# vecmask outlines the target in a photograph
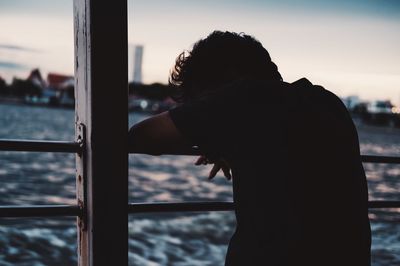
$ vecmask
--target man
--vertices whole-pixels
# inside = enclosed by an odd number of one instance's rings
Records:
[[[216,31],[197,42],[191,51],[179,55],[170,77],[170,84],[177,89],[176,100],[182,104],[176,108],[150,118],[132,127],[130,131],[130,149],[155,155],[167,153],[184,152],[197,145],[203,155],[198,159],[197,164],[214,163],[210,174],[211,179],[221,168],[228,179],[232,176],[237,228],[230,242],[225,265],[319,265],[370,265],[370,229],[367,205],[368,198],[366,178],[361,161],[357,133],[351,118],[339,98],[332,93],[303,78],[291,84],[282,81],[281,75],[264,47],[250,35]]]

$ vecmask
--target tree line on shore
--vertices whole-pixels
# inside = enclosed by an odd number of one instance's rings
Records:
[[[18,78],[14,78],[10,84],[7,84],[4,79],[3,80],[0,76],[0,96],[16,97],[35,96],[41,96],[42,92],[42,88],[38,85],[29,80],[20,79]]]
[[[148,84],[136,83],[133,82],[129,83],[129,95],[134,95],[140,97],[157,101],[162,101],[174,95],[175,91],[173,87],[165,84],[159,83]]]
[[[41,97],[43,93],[44,88],[30,79],[26,79],[14,78],[10,84],[7,84],[5,80],[0,77],[0,96],[7,97],[12,97],[23,98],[27,96],[34,96]],[[129,95],[133,95],[142,98],[144,98],[156,101],[162,101],[168,98],[175,93],[174,88],[166,84],[159,83],[147,84],[138,83],[131,82],[129,85]],[[112,94],[112,89],[116,89],[114,88],[110,89],[110,94]],[[73,92],[71,96],[73,98]]]

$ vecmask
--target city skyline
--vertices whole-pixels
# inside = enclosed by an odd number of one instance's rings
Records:
[[[133,68],[133,76],[132,80],[133,82],[142,83],[142,71],[143,57],[143,53],[144,47],[141,45],[137,45],[135,46],[134,47],[134,52],[133,63],[134,61]]]
[[[341,96],[358,95],[364,99],[391,99],[395,104],[400,105],[400,52],[397,47],[400,42],[400,5],[395,1],[387,1],[379,4],[373,1],[318,1],[282,1],[278,3],[271,1],[224,1],[159,1],[129,0],[129,67],[130,81],[133,76],[133,45],[144,45],[146,52],[143,62],[142,76],[145,83],[167,82],[169,70],[173,65],[176,56],[185,49],[190,49],[192,44],[215,29],[242,32],[252,35],[259,39],[270,53],[286,81],[291,82],[303,77],[309,78],[313,83],[321,85]],[[66,74],[73,74],[73,44],[72,1],[51,1],[3,0],[0,4],[0,24],[2,28],[0,35],[0,75],[8,80],[14,75],[25,78],[31,69],[39,67],[45,75],[50,71]]]

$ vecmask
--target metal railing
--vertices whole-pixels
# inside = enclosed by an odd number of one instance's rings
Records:
[[[13,206],[8,205],[6,206],[0,206],[0,218],[33,217],[70,216],[81,217],[84,211],[81,206],[75,205],[33,205]],[[79,142],[57,141],[26,140],[5,139],[0,139],[0,151],[38,152],[56,152],[80,154],[83,149],[83,145]]]
[[[23,206],[0,206],[0,217],[3,218],[30,217],[44,217],[55,216],[53,217],[62,216],[70,216],[81,217],[83,214],[83,209],[76,205],[27,205]]]
[[[0,141],[0,151],[15,151],[38,152],[52,152],[75,153],[81,153],[82,149],[82,143],[78,142],[58,141],[51,141],[29,140],[2,139]]]
[[[194,212],[217,211],[230,211],[234,210],[234,202],[174,202],[172,203],[128,203],[128,213],[136,214],[140,213],[163,212]],[[0,206],[0,217],[40,217],[63,216],[73,216],[82,217],[85,211],[82,206],[74,205],[28,205],[24,206]],[[37,152],[53,152],[74,153],[78,154],[83,152],[83,145],[79,142],[54,141],[20,140],[0,139],[0,151],[14,151]],[[362,155],[362,161],[366,163],[400,164],[400,157]],[[368,205],[370,209],[381,208],[400,208],[400,201],[369,201]],[[198,153],[194,151],[192,154],[185,155],[195,155]]]

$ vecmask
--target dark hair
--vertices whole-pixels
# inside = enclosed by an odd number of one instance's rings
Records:
[[[268,52],[257,39],[251,36],[241,33],[214,31],[207,38],[202,39],[195,43],[191,51],[184,51],[177,57],[175,65],[171,71],[169,80],[169,84],[175,88],[176,93],[173,98],[179,102],[184,102],[190,100],[207,91],[214,90],[223,85],[238,79],[250,78],[264,80],[283,80],[276,65],[272,62]]]

